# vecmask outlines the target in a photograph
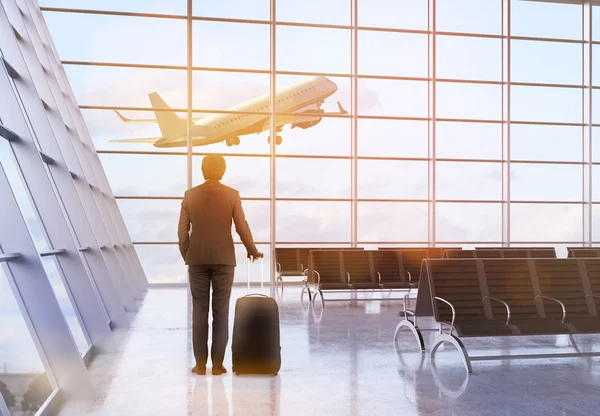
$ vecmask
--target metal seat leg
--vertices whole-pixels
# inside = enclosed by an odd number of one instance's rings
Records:
[[[433,347],[431,351],[431,359],[433,362],[435,353],[439,347],[441,345],[445,342],[451,343],[458,351],[461,355],[462,360],[465,367],[468,373],[472,373],[472,369],[470,359],[464,345],[460,339],[453,335],[445,334],[440,334],[435,338]]]
[[[407,319],[402,319],[398,324],[395,331],[393,341],[396,342],[400,330],[404,327],[408,328],[413,334],[421,350],[421,352],[425,352],[425,347],[423,338],[420,330],[414,323]]]

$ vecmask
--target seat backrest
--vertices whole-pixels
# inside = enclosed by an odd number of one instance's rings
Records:
[[[553,248],[539,248],[535,249],[529,249],[528,252],[528,257],[533,258],[556,258],[556,250]]]
[[[587,304],[586,295],[583,285],[578,265],[576,259],[536,259],[534,262],[541,295],[549,296],[557,299],[564,303],[567,311],[567,317],[589,317],[590,315]],[[555,301],[545,300],[543,303],[545,312],[547,317],[556,318],[562,317],[562,309]]]
[[[299,261],[302,268],[305,269],[309,268],[309,253],[311,249],[309,248],[300,248],[298,249],[299,253]]]
[[[400,250],[402,265],[405,272],[408,271],[411,275],[412,283],[417,284],[420,278],[421,264],[424,259],[428,258],[429,252],[427,248],[420,249]]]
[[[406,280],[402,274],[400,267],[399,256],[402,254],[397,251],[391,250],[378,250],[372,252],[373,269],[375,281],[378,281],[378,271],[382,282],[397,281],[404,281]]]
[[[483,259],[482,264],[489,295],[504,301],[510,306],[512,319],[517,319],[520,317],[532,317],[538,315],[533,287],[530,276],[529,264],[527,259],[493,259],[487,260]],[[490,302],[494,316],[506,316],[506,311],[504,306],[498,302]]]
[[[439,247],[428,247],[427,249],[428,255],[427,253],[427,258],[434,259],[440,259],[444,257],[444,253],[447,248]]]
[[[477,249],[473,250],[475,253],[475,257],[478,258],[502,258],[503,256],[503,250],[498,248],[493,248],[495,249]]]
[[[429,259],[425,262],[432,295],[443,298],[450,302],[455,308],[457,320],[485,319],[485,314],[479,280],[476,259]],[[450,322],[452,317],[451,308],[442,302],[434,300],[434,316],[439,321]]]
[[[298,254],[299,249],[295,248],[276,248],[276,259],[277,263],[281,266],[281,272],[293,272],[300,271],[301,273]]]
[[[528,258],[529,255],[528,250],[524,249],[503,249],[503,254],[504,258],[517,258],[519,259]]]
[[[474,250],[451,249],[446,249],[444,252],[444,258],[475,258],[476,256],[476,251]]]
[[[599,249],[591,248],[569,248],[568,251],[568,257],[571,258],[595,258],[600,257],[600,251]]]
[[[371,274],[370,252],[363,250],[342,250],[343,266],[343,270],[344,274],[349,273],[350,275],[351,282],[369,282],[373,281]]]
[[[346,282],[346,277],[342,278],[341,258],[342,252],[341,250],[311,250],[309,253],[312,270],[315,270],[320,274],[321,282],[336,283]],[[316,281],[316,275],[312,277],[312,281]]]

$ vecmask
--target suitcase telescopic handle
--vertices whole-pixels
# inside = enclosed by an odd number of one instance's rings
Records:
[[[261,263],[261,296],[267,296],[262,293],[263,291],[264,293],[264,257],[260,257]],[[250,289],[250,265],[251,261],[249,257],[247,260],[247,295],[249,295]]]

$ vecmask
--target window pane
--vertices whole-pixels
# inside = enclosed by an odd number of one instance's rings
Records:
[[[297,202],[277,201],[277,235],[278,243],[293,242],[350,242],[350,214],[351,204],[347,202]]]
[[[521,241],[524,242],[563,241],[567,242],[582,241],[582,210],[580,205],[538,204],[521,204],[511,203],[511,240],[515,242]]]
[[[365,156],[413,157],[427,157],[428,151],[428,123],[424,121],[358,119],[358,156]]]
[[[516,125],[514,124],[510,126],[511,132],[511,159],[531,160],[572,161],[581,161],[582,157],[582,127],[560,126],[530,125]]]
[[[116,62],[171,65],[186,65],[186,19],[168,19],[92,14],[49,13],[45,11],[44,17],[61,60]]]
[[[436,203],[436,240],[442,242],[450,242],[501,241],[502,228],[502,208],[500,203]]]
[[[350,8],[351,3],[346,0],[328,0],[326,3],[319,0],[305,0],[301,2],[294,0],[277,0],[276,4],[277,20],[279,21],[343,25],[351,25]]]
[[[438,199],[467,200],[500,200],[502,193],[502,172],[500,163],[480,163],[458,162],[436,162],[436,190]]]
[[[202,0],[194,0],[192,5],[193,7],[192,11],[195,16],[212,17],[220,17],[244,19],[257,19],[268,20],[270,17],[270,0],[246,0],[242,2],[238,0],[222,0],[218,1]]]
[[[399,242],[403,241],[418,242],[426,242],[428,233],[428,211],[427,203],[400,203],[358,202],[358,239],[361,243],[366,244],[370,242]]]
[[[442,118],[474,119],[495,120],[500,120],[502,113],[502,90],[500,85],[489,85],[439,82],[437,85],[437,117]]]
[[[511,166],[511,199],[516,200],[576,201],[580,201],[582,197],[582,167],[577,165],[525,164],[512,163]]]
[[[277,26],[277,41],[276,45],[277,71],[298,71],[349,74],[350,70],[351,34],[350,30],[340,29]]]
[[[258,108],[258,106],[250,106],[243,111],[254,112],[269,112],[268,101],[270,86],[269,74],[244,73],[236,72],[202,71],[196,69],[193,73],[193,108],[203,110],[223,110],[242,111],[239,107],[239,105],[263,95],[268,99],[265,100],[266,108]],[[198,114],[198,117],[207,117],[209,114]],[[261,116],[266,119],[267,116]]]
[[[185,283],[188,281],[187,274],[187,267],[184,263],[177,244],[166,244],[156,245],[136,244],[135,248],[149,283]]]
[[[279,158],[277,161],[277,197],[300,198],[304,197],[311,198],[350,198],[351,160],[323,159],[303,159]]]
[[[437,0],[437,6],[436,10],[437,18],[437,31],[459,32],[474,33],[497,34],[501,34],[502,10],[502,2],[499,0],[492,1],[468,0]]]
[[[437,78],[501,81],[502,61],[501,39],[472,38],[440,35],[437,39]]]
[[[80,353],[84,354],[90,345],[84,333],[84,326],[80,321],[74,306],[75,304],[67,284],[63,279],[61,271],[57,266],[56,259],[52,257],[42,257],[42,263],[52,287],[60,308],[63,314]],[[86,279],[88,276],[79,276]]]
[[[595,127],[593,128],[592,129],[592,160],[595,162],[600,162],[600,128],[596,127]]]
[[[182,196],[186,188],[186,157],[182,155],[144,155],[122,154],[101,154],[100,158],[113,192],[116,196]]]
[[[360,26],[411,29],[417,29],[426,30],[428,22],[427,12],[428,8],[428,0],[359,0],[358,7],[358,20]]]
[[[23,411],[22,402],[23,396],[27,393],[26,409],[35,412],[42,406],[53,390],[49,382],[37,349],[28,328],[2,267],[0,267],[0,328],[2,328],[2,335],[0,339],[0,354],[2,366],[0,381],[6,388],[2,393],[4,400],[12,414],[19,415]]]
[[[65,70],[79,105],[111,106],[116,107],[134,107],[151,108],[149,94],[156,91],[170,108],[183,110],[187,107],[186,94],[187,89],[186,72],[182,70],[153,69],[102,67],[71,65],[66,65]],[[127,116],[133,118],[154,119],[155,115],[151,110]],[[104,116],[112,117],[114,121],[118,120],[117,116],[111,111]],[[179,117],[185,117],[185,113],[180,113]]]
[[[598,242],[600,242],[600,205],[593,205],[592,208],[592,239],[596,245]]]
[[[181,200],[127,200],[119,199],[118,204],[121,212],[132,240],[144,242],[173,242],[177,241],[177,227],[181,204]]]
[[[136,12],[174,14],[186,15],[186,2],[181,0],[165,2],[161,0],[155,0],[133,1],[124,2],[121,0],[87,0],[85,3],[85,9]],[[38,2],[41,7],[66,8],[73,8],[78,9],[82,8],[82,4],[80,0],[42,0]],[[51,12],[44,12],[44,16],[55,14]]]
[[[359,79],[358,84],[358,110],[360,115],[370,115],[408,117],[427,117],[428,111],[428,91],[427,82],[413,81],[398,81],[374,79]]]
[[[533,1],[511,0],[511,31],[513,36],[524,36],[553,38],[576,39],[581,39],[582,29],[582,8],[581,4],[569,4],[547,1]]]
[[[270,163],[268,157],[238,157],[228,156],[226,159],[227,168],[222,183],[238,190],[242,198],[259,197],[269,197],[270,193],[270,188],[269,184],[270,178]],[[204,180],[201,167],[203,156],[193,156],[193,182],[194,186],[201,184]]]
[[[276,148],[277,155],[309,155],[332,156],[350,156],[351,152],[351,121],[343,118],[323,117],[316,125],[300,127],[298,126],[293,127],[287,126],[279,134],[282,138],[282,143]],[[328,100],[327,107],[335,106],[335,103]],[[338,110],[330,107],[327,111],[336,111]]]
[[[489,159],[502,159],[502,126],[498,124],[486,123],[436,122],[436,157],[441,158]]]
[[[582,50],[581,45],[569,43],[511,40],[511,82],[523,82],[565,84],[582,85]]]
[[[427,35],[368,31],[359,31],[358,44],[358,70],[360,75],[383,75],[427,78]],[[383,45],[393,45],[392,49]]]
[[[427,199],[428,187],[428,162],[406,161],[364,160],[358,160],[358,194],[359,198],[371,199]]]
[[[232,68],[257,69],[269,69],[270,63],[270,54],[269,50],[270,44],[270,32],[269,25],[263,24],[233,23],[193,21],[193,58],[194,66]],[[186,37],[184,36],[178,41],[184,45]]]
[[[270,280],[269,274],[271,261],[270,246],[263,244],[257,244],[257,248],[264,256],[263,264],[261,267],[261,261],[258,261],[250,265],[250,282],[260,282],[261,278],[261,273],[264,273],[264,281],[266,284]],[[239,283],[246,283],[248,278],[247,256],[247,252],[245,248],[242,244],[235,244],[235,253],[237,266],[235,269],[234,282]],[[264,272],[260,269],[264,266]]]
[[[511,119],[514,121],[532,121],[581,123],[582,115],[582,95],[580,89],[572,88],[525,87],[517,86],[511,86]]]

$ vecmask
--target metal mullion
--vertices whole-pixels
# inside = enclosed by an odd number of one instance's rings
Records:
[[[428,84],[428,179],[428,245],[435,247],[437,243],[436,222],[436,200],[437,196],[436,187],[436,121],[437,114],[436,89],[437,73],[436,68],[437,64],[436,53],[436,35],[437,23],[436,4],[437,0],[429,0],[427,8],[428,12],[428,38],[427,42],[428,54],[428,76],[431,80]]]
[[[187,18],[186,23],[187,45],[187,65],[186,69],[187,83],[186,90],[187,106],[186,111],[187,115],[186,126],[187,145],[186,160],[186,181],[187,189],[191,189],[193,186],[193,148],[192,150],[193,142],[192,134],[193,124],[193,115],[192,111],[193,103],[193,94],[192,90],[193,80],[193,72],[192,68],[193,64],[193,31],[192,10],[193,6],[191,0],[187,0]]]
[[[95,175],[93,169],[88,160],[89,155],[85,145],[77,134],[76,118],[73,113],[78,111],[69,100],[65,99],[67,95],[72,97],[72,91],[52,45],[50,40],[46,49],[47,59],[57,81],[62,80],[66,90],[70,92],[70,96],[59,87],[61,94],[56,94],[57,105],[62,109],[61,113],[63,118],[71,124],[67,129],[70,140],[61,139],[61,151],[69,155],[71,165],[69,169],[77,174],[81,179],[75,180],[78,189],[87,214],[92,216],[90,223],[95,225],[94,232],[99,239],[97,243],[108,248],[100,253],[106,262],[111,277],[114,284],[118,289],[119,296],[123,305],[129,310],[137,310],[137,306],[134,300],[130,285],[129,279],[123,267],[124,260],[123,253],[113,249],[114,242],[109,237],[109,227],[112,223],[112,218],[107,218],[108,213],[104,194],[101,193],[97,183],[92,183],[88,189],[86,181],[95,180]],[[31,15],[38,29],[43,32],[45,37],[49,37],[48,30],[43,20],[37,18],[36,13],[32,12]],[[31,10],[38,10],[37,5],[30,2],[29,6]],[[98,260],[92,258],[96,266],[99,266]],[[127,326],[129,322],[122,322],[121,326]]]
[[[277,104],[276,95],[277,82],[276,78],[277,70],[277,51],[276,47],[277,35],[277,27],[276,0],[270,0],[270,19],[269,23],[270,35],[270,43],[269,45],[270,59],[269,65],[270,69],[270,78],[269,93],[270,103],[269,108],[270,112],[269,127],[269,133],[271,138],[269,147],[270,159],[269,183],[270,187],[270,207],[269,211],[270,237],[269,242],[271,263],[269,269],[269,281],[274,284],[276,276],[276,240],[276,210],[277,206],[276,201],[277,192],[276,181],[276,161],[277,153],[276,142],[277,128],[276,117],[277,113],[276,102]]]
[[[590,3],[587,4],[589,16],[588,25],[588,83],[588,126],[587,130],[588,148],[588,191],[588,240],[589,246],[592,246],[593,237],[593,225],[594,223],[593,208],[593,127],[593,69],[593,5]]]
[[[115,11],[104,10],[88,9],[65,8],[51,7],[40,7],[41,12],[50,12],[63,13],[80,14],[103,15],[114,16],[147,18],[170,19],[176,19],[180,20],[187,19],[185,15],[166,14],[150,13],[137,12]]]
[[[358,143],[358,120],[357,116],[358,112],[358,36],[358,0],[350,0],[351,18],[351,25],[352,27],[350,43],[352,48],[351,59],[352,86],[351,87],[351,106],[354,111],[351,112],[352,116],[351,137],[351,153],[352,157],[351,172],[351,223],[350,227],[351,235],[351,246],[356,248],[358,239]]]

